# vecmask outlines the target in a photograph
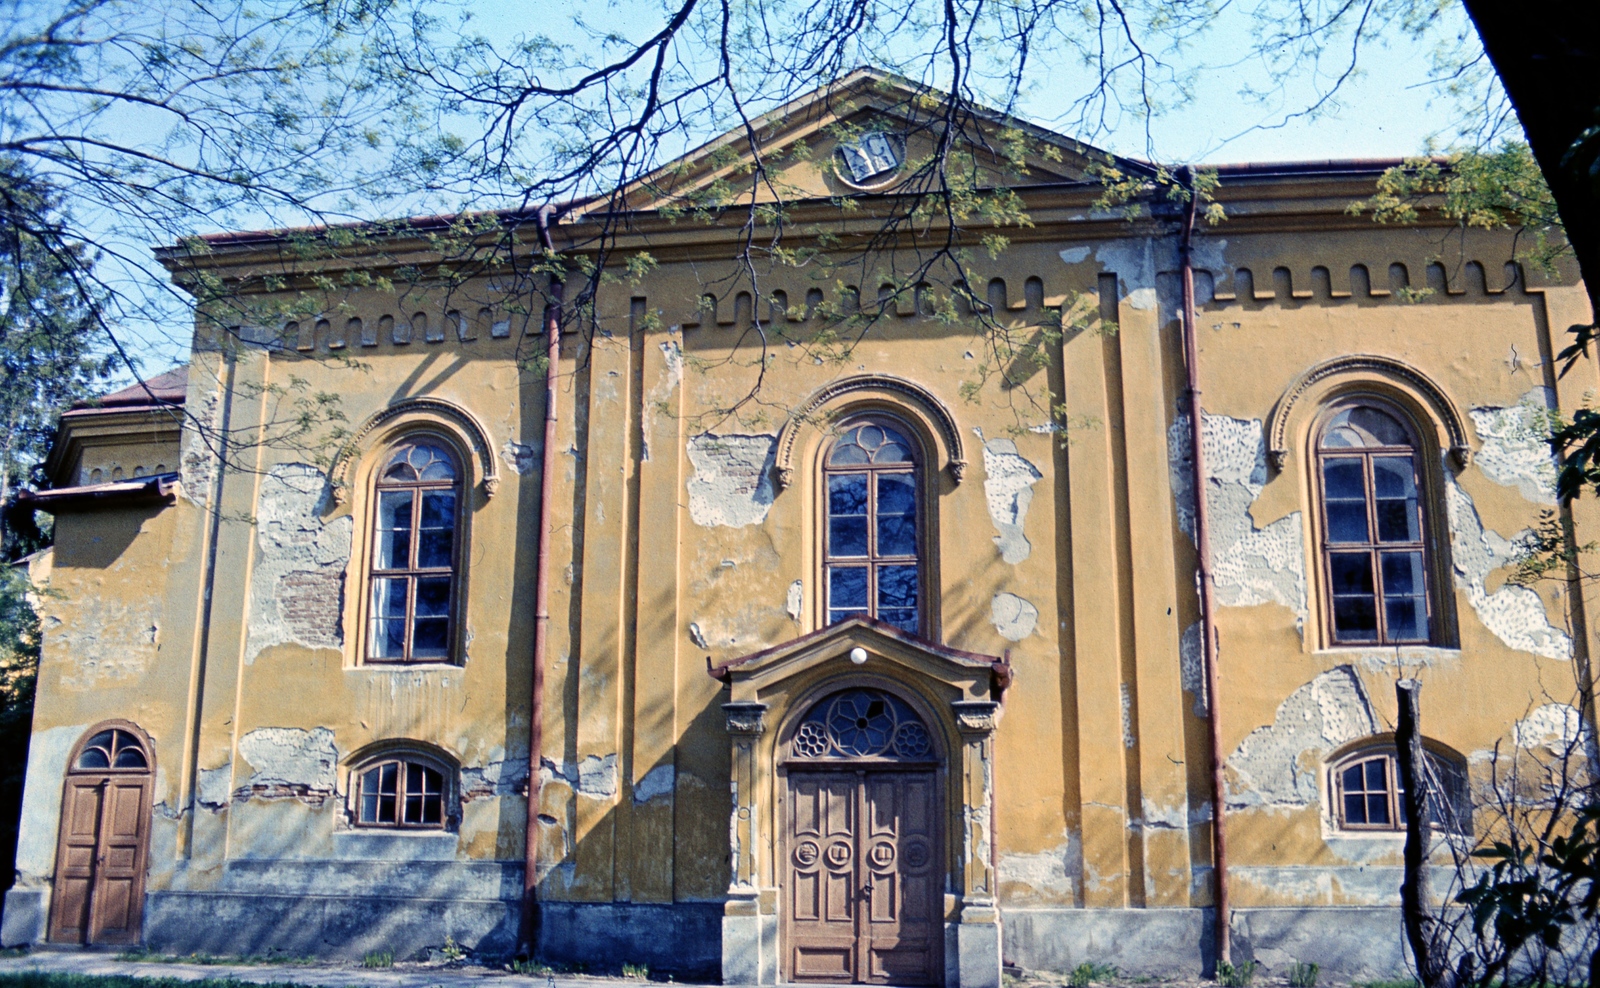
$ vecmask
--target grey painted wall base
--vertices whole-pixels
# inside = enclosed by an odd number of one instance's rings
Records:
[[[642,904],[541,902],[537,954],[546,962],[579,963],[601,970],[617,970],[623,963],[647,964],[653,972],[671,972],[686,980],[718,980],[722,962],[723,904],[717,903]]]
[[[444,943],[446,937],[487,956],[507,956],[515,950],[520,916],[517,901],[425,898],[419,897],[283,895],[256,893],[162,891],[146,895],[145,945],[157,952],[247,955],[277,953],[360,960],[369,951],[391,950],[397,958],[408,958]]]
[[[1030,971],[1068,972],[1083,962],[1114,965],[1128,975],[1151,977],[1193,977],[1213,970],[1212,910],[1196,908],[1163,909],[1003,909],[1005,963]],[[1409,977],[1399,909],[1387,907],[1316,907],[1235,909],[1232,923],[1234,961],[1258,960],[1269,975],[1283,975],[1293,961],[1316,962],[1324,975],[1341,979]]]
[[[36,944],[44,940],[47,930],[48,891],[44,889],[18,888],[14,887],[5,893],[3,926],[0,926],[0,946],[7,947]]]

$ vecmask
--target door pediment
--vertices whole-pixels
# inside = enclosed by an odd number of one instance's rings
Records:
[[[712,676],[729,684],[733,703],[759,702],[764,694],[802,680],[812,680],[837,672],[853,671],[897,679],[919,679],[941,684],[965,700],[997,701],[1013,675],[1008,661],[1001,657],[960,650],[911,635],[878,620],[861,615],[770,648],[707,669]]]

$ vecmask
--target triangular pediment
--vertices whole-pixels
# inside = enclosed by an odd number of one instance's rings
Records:
[[[958,689],[965,698],[986,700],[1002,691],[1012,678],[1010,664],[1001,657],[964,651],[914,636],[869,617],[855,617],[776,646],[710,668],[711,675],[732,685],[735,699],[752,698],[774,684],[810,674],[825,666],[839,666],[899,678],[908,674],[925,677]]]
[[[765,173],[756,185],[755,199],[762,202],[815,200],[869,193],[889,194],[916,190],[918,165],[931,159],[941,135],[947,131],[942,94],[902,77],[868,67],[755,118],[750,128],[739,127],[675,160],[629,188],[624,199],[632,210],[672,210],[750,202],[752,177],[758,160]],[[977,186],[1014,188],[1089,180],[1092,163],[1114,160],[1123,171],[1143,171],[1144,166],[1111,158],[1104,152],[1013,116],[977,107],[961,122],[959,143],[948,160],[975,178]]]

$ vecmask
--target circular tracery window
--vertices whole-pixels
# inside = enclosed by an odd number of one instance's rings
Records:
[[[883,758],[896,760],[923,761],[931,759],[934,753],[933,740],[921,718],[902,700],[884,691],[859,688],[844,691],[825,698],[813,706],[797,728],[791,743],[791,756],[801,759],[840,759]]]

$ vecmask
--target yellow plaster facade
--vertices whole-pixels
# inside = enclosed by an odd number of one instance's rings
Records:
[[[1517,537],[1555,510],[1552,461],[1534,430],[1544,410],[1576,408],[1598,382],[1589,362],[1558,378],[1553,355],[1588,303],[1571,273],[1543,279],[1514,265],[1512,236],[1433,223],[1387,228],[1345,213],[1380,170],[1364,164],[1225,168],[1216,195],[1230,219],[1196,234],[1197,321],[1219,640],[1219,697],[1203,692],[1174,217],[1105,215],[1073,142],[1031,130],[1046,153],[1013,186],[1031,220],[984,269],[993,319],[1044,357],[997,368],[980,312],[935,319],[915,300],[889,304],[844,357],[817,342],[844,283],[773,262],[761,270],[759,307],[734,262],[743,213],[700,224],[658,207],[732,167],[711,148],[633,204],[613,256],[649,251],[656,266],[600,288],[591,329],[563,340],[554,503],[539,530],[544,386],[538,313],[494,270],[452,288],[330,290],[324,314],[222,346],[202,322],[180,400],[66,417],[56,486],[41,502],[56,518],[17,885],[6,900],[5,942],[38,942],[54,931],[62,793],[73,752],[104,721],[133,722],[154,747],[142,937],[155,949],[408,954],[448,936],[490,955],[516,949],[523,870],[536,554],[546,538],[553,556],[538,833],[539,948],[544,955],[764,983],[793,979],[786,752],[809,705],[851,687],[888,690],[926,721],[940,759],[940,949],[927,980],[972,987],[997,984],[1001,964],[1063,971],[1086,959],[1150,973],[1200,970],[1207,956],[1211,881],[1208,716],[1221,717],[1237,948],[1275,965],[1299,958],[1350,974],[1399,969],[1399,834],[1340,827],[1331,761],[1393,729],[1395,678],[1422,679],[1425,733],[1474,771],[1491,749],[1577,724],[1570,687],[1590,657],[1583,600],[1557,582],[1536,590],[1506,583]],[[1334,642],[1314,441],[1329,408],[1368,395],[1408,416],[1416,432],[1432,631],[1424,643],[1361,647]],[[921,579],[917,635],[861,620],[828,627],[824,459],[845,422],[887,415],[916,447]],[[376,483],[396,445],[423,436],[449,452],[458,470],[453,624],[438,661],[370,662]],[[774,144],[805,138],[811,150],[782,170],[796,227],[831,231],[841,262],[887,202],[869,189],[849,211],[831,104],[800,103],[766,119]],[[276,236],[220,238],[200,257],[165,254],[177,277],[305,279],[434,261],[423,230],[352,248],[292,249]],[[357,776],[397,751],[439,771],[443,827],[361,827]],[[352,438],[335,458],[263,441],[289,412],[296,379],[337,396]],[[847,111],[861,130],[915,134],[870,88]],[[581,257],[601,217],[575,210],[554,227],[558,245]],[[904,273],[886,256],[856,270],[860,297]],[[1594,524],[1577,506],[1579,542]]]

